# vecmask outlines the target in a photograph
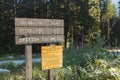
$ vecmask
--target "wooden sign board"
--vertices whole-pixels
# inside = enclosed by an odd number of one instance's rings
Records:
[[[43,46],[42,49],[42,70],[45,70],[55,68],[62,67],[63,65],[63,51],[62,53],[63,49],[62,46]]]
[[[16,42],[15,40],[16,44],[27,44],[40,43],[53,43],[60,42],[64,42],[64,35],[50,35],[36,36],[30,36],[30,38],[28,34],[28,36],[23,36],[25,35],[21,36],[17,36],[15,37],[16,39],[15,38]]]
[[[63,28],[64,24],[64,21],[59,19],[60,20],[56,19],[39,19],[25,18],[15,18],[15,26],[62,26]]]
[[[15,18],[15,38],[16,44],[27,44],[42,43],[53,43],[60,42],[64,42],[64,22],[63,20],[53,19],[40,19],[24,18]]]
[[[54,27],[56,28],[52,27],[53,28],[49,27],[15,27],[15,35],[27,35],[25,34],[34,35],[38,35],[51,34],[64,34],[64,28],[62,27],[63,28],[59,27]]]

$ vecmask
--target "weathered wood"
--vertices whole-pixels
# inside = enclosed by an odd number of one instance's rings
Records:
[[[37,36],[32,35],[34,36],[26,35],[20,35],[22,36],[17,36],[15,37],[16,39],[15,38],[16,44],[31,44],[35,43],[33,44],[40,43],[51,43],[64,42],[64,35],[45,35],[39,36],[35,35]]]
[[[56,80],[55,73],[55,69],[52,69],[48,70],[48,80]]]
[[[15,27],[15,35],[23,35],[27,34],[34,35],[38,35],[51,34],[64,34],[64,28],[62,27],[63,28],[59,27]]]
[[[49,43],[64,42],[64,20],[52,19],[40,19],[24,18],[15,18],[15,36],[16,36],[15,38],[16,44],[26,44],[25,49],[25,53],[26,69],[26,80],[32,80],[32,45],[30,44],[41,43]],[[49,80],[55,80],[55,69],[51,69],[50,71],[49,69]],[[60,66],[62,66],[62,58],[58,59],[61,61],[59,65]]]
[[[15,18],[15,38],[16,44],[27,44],[42,43],[48,43],[55,42],[53,43],[58,42],[64,42],[64,20],[54,19],[40,19],[24,18]]]
[[[25,45],[25,57],[26,69],[26,80],[32,80],[32,45]]]
[[[55,75],[56,77],[55,73],[55,69],[54,68],[49,70],[48,71],[48,80],[56,80],[56,78]],[[50,44],[51,47],[55,47],[55,44]],[[60,46],[59,48],[61,48]]]
[[[64,21],[59,19],[39,19],[25,18],[15,18],[15,26],[64,26]]]

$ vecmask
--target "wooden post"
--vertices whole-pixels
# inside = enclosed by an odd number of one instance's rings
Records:
[[[27,44],[26,46],[25,44],[25,57],[26,69],[26,80],[32,80],[32,45],[31,44]]]
[[[48,71],[48,80],[55,80],[55,69],[51,69],[49,70]],[[51,47],[56,45],[54,44],[50,44]]]
[[[51,69],[49,70],[48,71],[48,80],[55,80],[55,69]]]

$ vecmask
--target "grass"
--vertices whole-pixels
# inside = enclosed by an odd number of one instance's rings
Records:
[[[74,50],[69,49],[64,51],[64,66],[65,67],[56,69],[56,80],[120,80],[120,56],[117,56],[109,54],[103,54],[98,51],[94,50],[90,50],[87,48],[83,50],[82,51],[82,49],[74,51]],[[7,64],[4,66],[12,71],[12,72],[8,74],[0,74],[2,80],[25,80],[25,68],[24,64],[16,67],[12,64]],[[41,65],[37,63],[34,63],[33,66],[33,80],[48,80],[48,72],[46,71],[42,71],[41,69]],[[83,52],[85,51],[84,50],[87,50],[87,51]],[[90,52],[86,52],[88,51],[89,51]],[[102,50],[101,51],[102,53]],[[5,77],[6,76],[8,77]]]
[[[25,59],[25,54],[15,54],[9,53],[11,54],[4,54],[6,55],[2,54],[0,56],[0,61],[5,60],[16,60]],[[35,53],[31,55],[33,55],[32,59],[33,58],[40,58],[41,57],[40,53]]]
[[[107,49],[105,48],[101,48],[101,42],[99,43],[98,41],[98,44],[97,44],[91,48],[84,48],[76,50],[72,49],[74,48],[66,49],[64,52],[63,57],[64,67],[60,68],[57,68],[55,72],[56,76],[56,80],[120,80],[120,56],[117,56],[113,54],[103,54],[103,52]],[[24,64],[21,65],[16,67],[14,64],[10,63],[12,64],[5,64],[4,66],[10,70],[11,70],[11,73],[5,74],[0,74],[2,80],[25,80],[25,68]],[[33,80],[48,80],[48,72],[46,71],[42,71],[41,68],[41,64],[35,63],[33,65]]]

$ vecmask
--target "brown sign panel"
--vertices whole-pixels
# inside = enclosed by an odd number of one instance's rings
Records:
[[[49,27],[15,27],[15,35],[28,35],[26,34],[33,35],[37,35],[50,34],[64,34],[64,28],[57,27],[53,28]]]
[[[42,70],[45,70],[55,68],[62,67],[63,63],[63,59],[62,61],[63,58],[63,53],[62,55],[63,51],[63,50],[62,46],[42,46]]]
[[[15,38],[16,44],[28,44],[41,43],[45,43],[60,42],[64,42],[64,20],[54,19],[41,19],[25,18],[15,18]]]
[[[26,35],[22,35],[20,36],[16,36],[15,39],[16,37],[15,41],[16,39],[16,44],[27,44],[40,43],[53,43],[60,42],[64,42],[64,35],[44,35],[38,36],[40,35],[36,36],[30,36],[28,35],[24,36]]]
[[[56,19],[39,19],[25,18],[15,18],[15,26],[59,26],[63,27],[64,25],[64,21],[59,19],[60,20]]]

